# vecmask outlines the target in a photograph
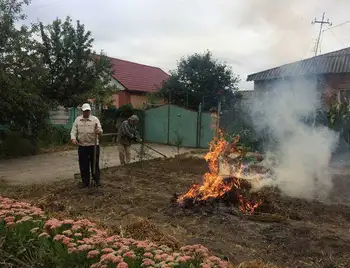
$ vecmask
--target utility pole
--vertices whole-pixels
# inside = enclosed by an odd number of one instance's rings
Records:
[[[324,11],[322,18],[322,20],[320,21],[315,18],[313,22],[312,20],[312,24],[320,24],[320,28],[318,36],[315,47],[315,56],[317,56],[319,45],[321,37],[323,25],[326,24],[330,25],[330,26],[332,25],[331,21],[330,23],[328,18],[326,22],[324,19],[325,19],[325,13]]]

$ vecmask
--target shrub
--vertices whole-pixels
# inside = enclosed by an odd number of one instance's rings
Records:
[[[0,158],[12,158],[24,156],[32,155],[37,153],[39,148],[43,148],[60,145],[68,144],[70,140],[70,130],[66,129],[62,126],[56,126],[49,124],[47,124],[40,130],[36,136],[30,136],[20,132],[12,131],[6,131],[2,132],[0,143]]]
[[[138,116],[140,120],[139,124],[137,125],[137,129],[140,134],[141,137],[143,137],[143,127],[145,114],[143,110],[136,109],[130,104],[125,104],[127,105],[123,105],[117,109],[115,108],[110,108],[106,110],[103,111],[100,118],[101,124],[102,124],[104,133],[116,133],[119,127],[123,121],[127,119],[134,114]],[[112,141],[113,137],[110,136],[108,137],[100,140],[108,141]]]
[[[96,224],[85,219],[75,220],[68,220],[48,219],[40,209],[32,206],[28,203],[0,197],[0,238],[2,242],[2,247],[0,251],[0,259],[5,261],[6,267],[20,267],[34,263],[36,267],[88,267],[92,268],[127,267],[228,267],[228,263],[215,256],[210,255],[208,249],[200,245],[195,245],[182,247],[178,253],[166,246],[159,246],[149,241],[138,241],[130,238],[126,238],[116,235],[108,236],[107,231],[97,228]]]
[[[3,133],[2,141],[0,144],[0,157],[3,158],[12,157],[16,157],[32,155],[36,153],[37,153],[37,148],[29,138],[23,136],[23,134],[19,132],[17,132],[7,131]]]
[[[131,116],[135,113],[135,110],[133,106],[131,105],[133,104],[127,104],[120,106],[118,110],[118,116],[125,117],[127,118]]]
[[[115,108],[110,108],[102,112],[100,120],[103,127],[105,133],[110,133],[115,132],[117,128],[121,123],[121,122],[125,120],[129,117],[134,114],[136,110],[135,110],[131,104],[126,104],[117,109]]]
[[[139,162],[143,162],[144,160],[148,160],[153,158],[152,154],[150,153],[148,148],[144,146],[143,142],[139,147],[132,149],[136,152],[136,156],[132,159],[134,159]]]
[[[70,130],[65,128],[62,126],[58,126],[50,124],[47,124],[44,128],[40,130],[38,134],[37,141],[38,147],[46,147],[59,145],[63,145],[69,143],[70,139]]]

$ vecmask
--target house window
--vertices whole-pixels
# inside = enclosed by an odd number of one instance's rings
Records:
[[[338,101],[344,101],[348,103],[350,103],[350,89],[341,89],[339,90],[338,91],[338,95],[337,97]]]

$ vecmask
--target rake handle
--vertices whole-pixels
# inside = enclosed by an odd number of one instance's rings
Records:
[[[96,160],[97,156],[97,133],[95,132],[94,150],[93,168],[93,174],[95,177],[96,166],[97,158]],[[97,127],[97,122],[95,125],[95,130]]]
[[[149,149],[153,151],[166,158],[168,157],[164,154],[160,152],[149,146],[142,142],[140,142],[138,143],[142,144]]]

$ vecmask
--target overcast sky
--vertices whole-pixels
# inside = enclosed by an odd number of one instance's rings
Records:
[[[92,33],[95,40],[94,46],[97,51],[104,50],[109,56],[160,67],[167,72],[176,67],[177,60],[182,56],[197,52],[203,52],[207,49],[213,52],[214,57],[231,65],[234,72],[240,75],[241,79],[240,88],[245,89],[252,89],[252,82],[246,83],[246,75],[286,63],[314,56],[313,50],[319,29],[319,24],[312,25],[311,22],[315,17],[320,20],[324,11],[334,26],[350,20],[350,0],[344,0],[186,0],[33,0],[32,4],[24,10],[28,16],[27,22],[40,20],[46,24],[58,17],[65,18],[68,14],[74,20],[80,20]],[[330,26],[325,26],[320,51],[324,53],[350,46],[350,22],[341,26],[326,30]]]

